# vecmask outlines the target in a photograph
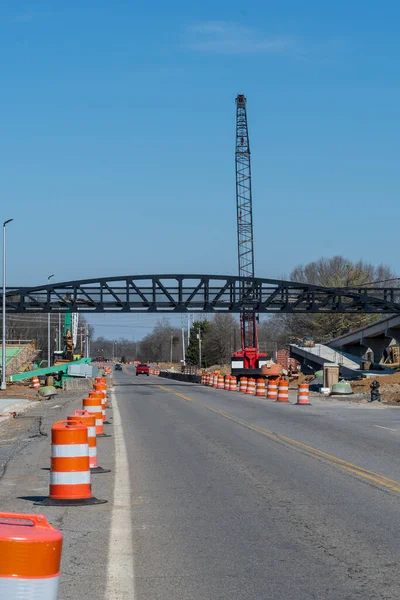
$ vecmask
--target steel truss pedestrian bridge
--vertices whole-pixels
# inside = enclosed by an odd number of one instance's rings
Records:
[[[233,276],[195,275],[139,275],[81,280],[31,287],[6,288],[6,312],[11,313],[58,313],[71,312],[94,313],[186,313],[236,313],[253,311],[259,313],[376,313],[389,314],[400,313],[400,289],[379,287],[349,288],[329,288],[294,282],[259,278],[246,278]]]

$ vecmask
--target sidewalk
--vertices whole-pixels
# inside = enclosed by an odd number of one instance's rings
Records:
[[[0,400],[0,426],[5,422],[14,417],[11,413],[17,413],[17,415],[21,414],[27,410],[36,406],[39,404],[39,401],[32,401],[24,399],[14,398],[4,398]]]

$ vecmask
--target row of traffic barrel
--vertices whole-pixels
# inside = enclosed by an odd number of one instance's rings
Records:
[[[160,374],[160,369],[158,368],[151,368],[150,366],[149,370],[149,374],[152,375],[159,376]]]
[[[232,375],[224,375],[217,373],[202,373],[201,385],[207,386],[222,390],[243,393],[251,396],[264,397],[277,402],[289,402],[289,383],[284,379],[277,377],[273,377],[266,379],[261,377],[257,378],[243,376],[239,378]],[[299,383],[297,393],[297,405],[310,405],[309,398],[309,387],[308,383]]]
[[[100,466],[97,445],[97,438],[111,438],[104,430],[108,423],[105,409],[109,407],[107,392],[107,377],[96,377],[92,389],[82,401],[82,408],[67,416],[65,420],[54,423],[51,430],[51,452],[49,494],[46,498],[34,503],[43,506],[77,506],[103,504],[108,500],[100,500],[92,495],[91,474],[96,473],[104,474],[111,471]],[[63,535],[51,525],[43,514],[25,514],[6,512],[0,512],[0,599],[9,600],[57,600],[58,594]]]

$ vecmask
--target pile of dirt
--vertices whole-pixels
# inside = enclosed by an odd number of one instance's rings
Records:
[[[16,383],[11,384],[7,384],[7,390],[0,390],[0,399],[10,398],[14,398],[32,400],[36,400],[40,399],[36,390],[30,387],[30,384]]]
[[[400,402],[400,372],[397,372],[392,375],[380,376],[373,378],[380,382],[380,387],[379,389],[381,394],[382,400],[389,402]],[[368,378],[357,381],[352,381],[351,384],[354,393],[370,392],[370,386],[372,379]]]

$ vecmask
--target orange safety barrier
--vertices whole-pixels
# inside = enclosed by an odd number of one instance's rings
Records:
[[[38,389],[40,388],[40,384],[39,379],[37,376],[33,376],[31,382],[32,380],[32,386],[34,389]]]
[[[237,381],[235,376],[230,376],[230,381],[229,390],[232,391],[236,392],[237,390]]]
[[[62,533],[49,524],[45,516],[40,514],[29,514],[0,512],[0,598],[6,600],[16,600],[28,598],[34,600],[57,600],[58,595],[63,537]]]
[[[100,383],[96,383],[93,385],[93,389],[102,393],[104,400],[105,404],[105,408],[109,407],[108,406],[107,397],[107,389],[106,384]]]
[[[288,395],[288,391],[289,383],[284,380],[280,380],[279,383],[278,388],[278,392],[277,401],[280,402],[288,402],[289,400]]]
[[[275,379],[270,379],[269,381],[268,379],[267,394],[267,398],[273,400],[277,400],[277,380]]]
[[[89,397],[93,398],[97,398],[98,400],[101,404],[102,412],[102,418],[103,424],[110,424],[107,420],[106,413],[106,401],[102,392],[102,391],[91,390],[90,392],[89,390]]]
[[[213,385],[213,377],[214,377],[212,373],[210,373],[208,377],[208,384],[211,388]]]
[[[73,423],[66,421],[55,422],[52,428],[51,465],[50,472],[50,490],[49,497],[38,503],[42,505],[77,506],[84,504],[94,504],[105,503],[107,500],[99,500],[92,496],[88,443],[88,429],[83,423]]]
[[[262,378],[258,378],[256,384],[256,396],[263,397],[265,397],[266,393],[266,391],[265,380]]]
[[[98,463],[97,442],[96,436],[95,417],[85,410],[76,410],[74,414],[67,417],[67,421],[82,423],[87,426],[88,432],[88,439],[89,461],[91,473],[103,473],[110,472],[110,469],[106,469],[99,467]]]
[[[91,396],[82,399],[82,409],[87,411],[91,414],[95,416],[95,420],[96,432],[97,437],[111,437],[110,435],[105,433],[103,421],[102,416],[102,407],[100,398]]]
[[[206,385],[207,383],[207,378],[205,373],[203,373],[201,379],[201,385]]]
[[[298,393],[296,405],[312,405],[309,401],[309,384],[305,383],[301,383],[298,387]]]
[[[229,391],[230,387],[230,381],[231,377],[230,375],[226,375],[225,377],[224,384],[224,389]]]
[[[253,395],[255,394],[255,385],[256,383],[254,378],[250,377],[248,380],[246,394]]]
[[[218,374],[214,374],[213,377],[213,387],[216,388],[218,387]]]
[[[239,391],[242,393],[246,393],[247,389],[248,381],[246,377],[241,377],[240,380]]]
[[[224,389],[224,378],[223,376],[219,374],[217,377],[217,389]]]

